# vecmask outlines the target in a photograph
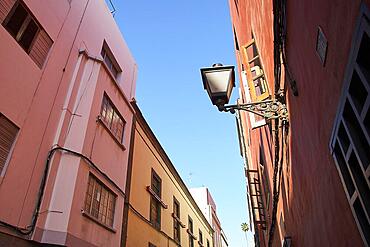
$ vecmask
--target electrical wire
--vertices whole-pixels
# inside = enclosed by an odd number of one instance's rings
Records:
[[[285,101],[285,94],[282,95],[280,86],[281,80],[281,65],[284,60],[286,64],[285,52],[286,28],[286,12],[285,8],[286,4],[286,0],[273,0],[273,10],[274,18],[273,22],[274,32],[274,74],[275,96],[279,101]],[[268,237],[268,246],[271,247],[273,242],[277,215],[276,217],[280,193],[280,188],[283,166],[283,153],[286,135],[287,122],[284,120],[276,119],[275,122],[274,154],[275,154],[274,160],[273,183],[272,217]],[[279,135],[281,132],[281,138],[279,141]],[[288,78],[290,75],[290,71],[288,71]],[[283,67],[287,68],[287,64]]]
[[[47,158],[43,176],[40,184],[37,203],[31,223],[27,228],[22,228],[15,226],[3,221],[0,221],[0,224],[22,235],[29,235],[34,231],[39,214],[43,198],[45,191],[46,183],[49,171],[51,161],[56,151],[61,151],[69,153],[79,157],[83,159],[91,166],[101,175],[107,180],[124,196],[125,194],[123,190],[112,180],[110,179],[108,175],[99,169],[97,165],[86,156],[82,154],[77,152],[60,146],[56,146],[49,151]]]

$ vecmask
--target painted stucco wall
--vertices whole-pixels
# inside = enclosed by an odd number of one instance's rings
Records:
[[[0,112],[17,125],[20,129],[8,163],[0,178],[0,201],[7,201],[0,209],[0,220],[23,228],[29,225],[34,211],[42,175],[44,171],[47,155],[52,146],[58,145],[85,155],[123,191],[125,188],[130,136],[133,112],[129,102],[135,96],[136,64],[104,0],[58,1],[24,0],[25,4],[53,41],[44,66],[40,69],[8,33],[3,26],[0,26],[0,37],[1,41],[0,54],[2,58],[0,62]],[[85,161],[66,153],[56,152],[53,157],[50,168],[43,201],[33,239],[42,242],[74,245],[79,244],[113,246],[118,246],[120,239],[123,205],[123,194]],[[81,212],[84,202],[89,172],[94,174],[117,195],[116,209],[113,228],[115,232],[109,231],[91,220],[83,216]],[[126,123],[122,145],[118,144],[109,132],[97,119],[99,115],[104,91],[122,116]],[[120,75],[115,81],[106,66],[102,63],[100,52],[105,40],[122,70]],[[5,228],[1,231],[13,233]]]
[[[135,132],[133,156],[130,198],[130,206],[128,222],[127,239],[126,247],[147,246],[149,242],[157,246],[177,246],[174,240],[173,225],[174,220],[172,216],[173,208],[173,197],[177,199],[180,205],[180,221],[185,224],[185,228],[181,228],[181,243],[184,247],[188,245],[188,215],[192,218],[194,226],[193,232],[196,237],[198,237],[199,228],[203,234],[203,243],[205,247],[208,239],[212,247],[212,229],[196,205],[190,194],[176,172],[163,153],[164,152],[143,119],[139,119],[136,124]],[[168,207],[167,209],[161,208],[161,227],[160,232],[150,224],[150,201],[151,195],[145,188],[151,185],[151,172],[152,168],[157,173],[162,180],[162,200]],[[196,247],[198,241],[194,241]]]
[[[348,203],[335,164],[328,147],[340,96],[356,20],[360,13],[360,7],[361,1],[287,1],[287,59],[289,68],[297,84],[299,96],[295,97],[290,90],[288,81],[285,82],[290,119],[288,163],[284,163],[282,188],[277,213],[277,224],[273,246],[278,246],[284,236],[291,236],[293,246],[362,246],[363,244]],[[251,38],[250,33],[253,31],[270,88],[270,93],[274,93],[273,83],[273,22],[272,1],[250,0],[229,1],[232,21],[236,34],[239,47],[247,44]],[[272,193],[272,160],[274,156],[271,136],[267,126],[252,131],[248,115],[242,113],[242,120],[250,154],[249,160],[251,169],[257,169],[260,163],[260,149],[263,150],[265,162],[270,180],[270,189]],[[322,28],[328,41],[328,50],[326,63],[323,67],[315,50],[318,25]],[[240,78],[241,64],[240,52],[236,49],[236,54]],[[271,217],[271,204],[270,209],[266,211],[268,230]],[[268,231],[262,231],[261,239],[267,241]],[[285,230],[280,228],[279,222],[282,216],[285,223]],[[369,6],[369,1],[363,1]]]

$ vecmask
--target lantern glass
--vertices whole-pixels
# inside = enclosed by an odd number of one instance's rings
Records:
[[[234,66],[228,66],[216,65],[218,66],[207,68],[202,68],[201,71],[204,89],[206,89],[213,104],[218,106],[222,106],[228,103],[233,88],[235,84]]]

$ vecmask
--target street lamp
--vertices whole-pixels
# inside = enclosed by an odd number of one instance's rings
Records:
[[[232,91],[233,87],[235,87],[235,77],[234,66],[224,66],[218,62],[211,67],[202,68],[200,69],[204,88],[207,92],[210,98],[212,103],[217,106],[220,111],[235,113],[236,110],[241,110],[251,112],[265,118],[266,120],[275,119],[288,120],[288,113],[286,105],[275,99],[271,100],[266,100],[255,102],[241,104],[237,103],[236,105],[226,105],[229,101]]]

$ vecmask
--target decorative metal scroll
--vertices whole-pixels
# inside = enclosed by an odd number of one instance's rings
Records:
[[[233,114],[234,114],[236,110],[238,110],[247,111],[255,114],[265,118],[267,120],[276,119],[278,118],[284,121],[288,121],[289,117],[288,116],[288,111],[286,105],[276,100],[263,100],[265,101],[247,103],[243,104],[230,105],[220,106],[219,109],[220,111],[229,112]]]

